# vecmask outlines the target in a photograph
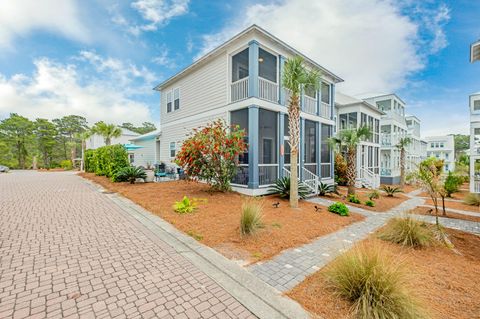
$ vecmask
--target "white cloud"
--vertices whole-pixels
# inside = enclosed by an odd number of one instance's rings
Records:
[[[428,30],[432,35],[432,39],[431,41],[430,48],[431,53],[437,53],[448,45],[447,37],[443,29],[445,25],[450,19],[450,11],[448,7],[443,3],[436,11],[429,10],[424,12],[423,17],[425,25]]]
[[[177,65],[174,59],[169,56],[169,51],[167,47],[163,45],[160,49],[160,54],[155,57],[151,60],[152,62],[165,67],[172,69],[177,67]]]
[[[18,74],[8,78],[0,74],[0,117],[8,116],[8,113],[15,112],[33,119],[40,117],[50,119],[72,114],[85,116],[90,123],[102,120],[113,123],[132,122],[139,123],[152,120],[150,110],[146,104],[136,101],[130,97],[128,87],[134,85],[133,81],[126,83],[119,83],[114,80],[124,75],[116,75],[119,61],[103,58],[97,55],[93,55],[82,52],[83,56],[90,56],[92,63],[98,67],[98,71],[109,70],[106,74],[98,73],[86,78],[79,71],[80,66],[76,64],[61,64],[46,58],[34,60],[35,72],[30,76]],[[139,77],[142,72],[136,66],[126,73]],[[143,94],[151,93],[151,86]]]
[[[335,1],[323,0],[312,1],[308,0],[287,0],[280,3],[276,2],[269,4],[255,4],[241,10],[243,14],[236,19],[228,21],[228,25],[218,33],[204,36],[203,54],[217,46],[242,29],[254,23],[259,25],[340,76],[346,81],[339,88],[349,94],[356,94],[374,91],[394,91],[405,85],[408,76],[422,69],[425,63],[423,48],[420,46],[419,29],[424,27],[421,23],[402,14],[401,6],[394,1],[372,0],[339,0]],[[432,25],[440,27],[448,14],[444,9]],[[438,34],[437,41],[439,50],[442,46],[442,34],[437,27]]]
[[[142,31],[155,31],[160,27],[168,23],[172,18],[186,14],[188,11],[189,0],[137,0],[131,4],[131,7],[137,11],[147,23],[145,24],[130,26],[129,31],[133,34],[138,34]],[[126,23],[125,21],[121,20],[122,25]]]
[[[15,37],[24,35],[30,32],[38,29],[45,30],[57,33],[69,38],[85,42],[89,40],[88,32],[80,21],[79,16],[78,9],[74,0],[6,0],[0,2],[0,47],[11,47]]]

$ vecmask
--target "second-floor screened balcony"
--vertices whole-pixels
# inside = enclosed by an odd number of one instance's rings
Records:
[[[288,106],[290,95],[288,91],[281,87],[281,80],[284,58],[258,46],[258,44],[251,45],[231,57],[231,69],[230,101],[235,102],[254,97],[267,101],[285,106]],[[320,83],[320,91],[312,90],[309,92],[303,92],[299,98],[303,112],[323,117],[323,118],[332,119],[332,85],[323,81]]]

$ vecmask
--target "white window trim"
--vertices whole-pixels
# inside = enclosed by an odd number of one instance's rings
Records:
[[[170,142],[169,145],[169,157],[171,158],[175,158],[176,154],[176,142]],[[172,156],[172,150],[175,151],[175,156],[172,157],[171,154]],[[172,147],[173,144],[173,149]]]
[[[179,111],[181,108],[181,91],[180,87],[176,87],[172,89],[172,112]],[[178,90],[179,109],[175,109],[175,91]]]
[[[166,102],[165,109],[167,114],[170,113],[172,113],[174,109],[173,98],[173,91],[172,90],[165,92],[166,94]],[[170,96],[171,110],[169,111],[168,112],[169,94]]]

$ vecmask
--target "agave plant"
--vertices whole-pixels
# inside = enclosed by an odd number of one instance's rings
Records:
[[[382,185],[382,189],[387,195],[387,197],[394,197],[395,193],[399,193],[404,192],[400,189],[402,188],[390,186],[384,185],[383,187]]]
[[[290,197],[290,184],[291,180],[290,177],[283,177],[281,178],[276,180],[274,184],[269,189],[269,193],[272,194],[278,194],[281,196],[280,197],[289,199]],[[298,196],[303,199],[307,196],[310,192],[309,188],[304,184],[300,182],[299,184],[298,182]]]
[[[147,176],[145,172],[142,168],[138,167],[131,166],[121,169],[117,174],[115,180],[118,181],[127,181],[131,183],[129,184],[134,184],[137,178],[144,179],[144,181],[147,177]]]
[[[325,196],[326,194],[333,193],[339,195],[339,193],[337,189],[337,185],[335,184],[328,184],[320,182],[319,187],[318,185],[319,196]]]

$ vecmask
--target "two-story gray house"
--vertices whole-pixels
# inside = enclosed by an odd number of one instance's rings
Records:
[[[237,191],[252,195],[264,194],[266,190],[277,178],[289,174],[290,158],[288,119],[288,94],[282,87],[281,81],[284,63],[290,57],[298,55],[303,57],[308,68],[320,70],[322,77],[319,90],[315,92],[305,92],[301,98],[301,147],[299,156],[300,178],[312,186],[321,181],[328,183],[333,181],[334,157],[328,143],[334,128],[335,84],[343,80],[339,77],[258,26],[252,25],[212,51],[208,53],[180,72],[158,85],[155,89],[160,92],[161,102],[161,134],[159,152],[159,159],[163,162],[172,162],[185,137],[194,129],[219,118],[224,119],[229,125],[238,125],[247,131],[248,151],[240,157],[240,165],[237,176],[233,179],[233,185]]]

